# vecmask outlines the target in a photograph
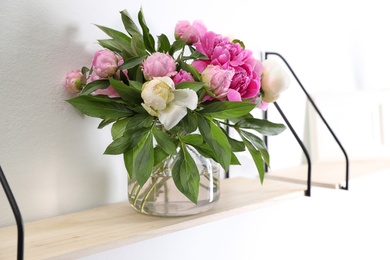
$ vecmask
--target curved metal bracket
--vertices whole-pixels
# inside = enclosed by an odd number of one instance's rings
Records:
[[[311,97],[303,86],[299,79],[291,67],[288,63],[283,56],[278,53],[274,52],[265,52],[265,59],[267,59],[268,55],[275,55],[282,59],[282,60],[286,65],[303,91],[309,101],[314,108],[317,113],[320,117],[327,128],[339,146],[343,153],[345,157],[346,163],[346,171],[345,182],[345,186],[340,185],[340,188],[343,189],[348,190],[349,186],[349,161],[348,156],[344,148],[339,140],[329,125],[320,111]],[[296,141],[300,142],[299,137]]]
[[[278,102],[274,102],[274,104],[276,108],[286,123],[288,127],[292,133],[299,144],[304,153],[305,156],[308,164],[307,183],[307,188],[305,192],[306,197],[307,196],[311,196],[311,164],[311,160],[308,152],[304,144],[299,137],[292,126],[283,112],[277,103]]]
[[[10,186],[9,186],[1,166],[0,167],[0,181],[2,185],[10,205],[13,211],[14,215],[17,225],[18,236],[17,253],[17,258],[18,260],[22,260],[24,257],[24,227],[22,217],[15,199],[11,190]]]

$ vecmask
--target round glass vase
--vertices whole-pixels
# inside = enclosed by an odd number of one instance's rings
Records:
[[[147,215],[162,216],[185,216],[197,214],[204,212],[212,208],[219,199],[220,193],[219,179],[220,175],[219,165],[215,163],[212,159],[206,158],[200,155],[196,150],[189,147],[188,150],[196,164],[200,175],[200,181],[198,197],[198,203],[196,204],[191,201],[177,189],[172,176],[172,169],[177,159],[174,155],[169,157],[159,164],[155,166],[150,177],[144,185],[140,187],[134,178],[129,181],[128,189],[129,201],[132,207],[139,212]]]

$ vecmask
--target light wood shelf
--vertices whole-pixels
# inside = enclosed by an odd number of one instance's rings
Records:
[[[346,165],[345,161],[341,161],[337,162],[326,162],[312,163],[312,167],[311,171],[312,175],[312,185],[319,187],[338,189],[340,185],[344,186],[346,178]],[[349,162],[349,179],[351,180],[370,174],[390,169],[390,158],[378,158],[380,159],[361,160]],[[301,184],[306,184],[307,178],[308,166],[306,165],[299,166],[267,173],[267,178],[269,179]]]
[[[291,197],[304,196],[305,186],[292,183],[285,183],[278,181],[266,179],[261,186],[259,179],[233,178],[222,180],[221,185],[221,198],[214,208],[204,213],[187,217],[155,217],[143,215],[133,210],[127,202],[109,205],[83,211],[28,223],[25,224],[25,259],[72,259],[116,248],[155,237],[185,229],[259,208]],[[16,259],[17,232],[15,226],[0,228],[0,259]]]

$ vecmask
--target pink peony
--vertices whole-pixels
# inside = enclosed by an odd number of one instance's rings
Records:
[[[181,70],[172,78],[173,80],[175,85],[176,85],[182,82],[194,82],[194,79],[190,73],[186,71],[182,70]]]
[[[145,79],[150,81],[154,77],[174,76],[177,72],[176,71],[176,64],[174,59],[168,54],[157,52],[155,52],[145,59],[141,65]]]
[[[226,70],[234,70],[234,75],[232,79],[227,94],[228,101],[240,101],[244,99],[256,98],[260,91],[260,77],[263,70],[262,64],[258,60],[254,59],[251,51],[243,49],[240,44],[231,42],[230,40],[212,32],[207,32],[200,40],[200,42],[194,45],[197,50],[208,57],[208,60],[202,60],[194,61],[192,65],[201,73],[209,64],[214,65]]]
[[[206,32],[200,39],[200,43],[194,44],[195,48],[201,53],[205,55],[209,58],[211,59],[212,56],[216,47],[219,46],[223,46],[231,41],[227,37],[223,37],[219,34],[209,31],[210,32]]]
[[[82,73],[80,70],[74,70],[72,71],[71,71],[66,74],[65,85],[66,89],[71,93],[78,93],[86,83],[86,77]]]
[[[118,70],[118,67],[122,65],[124,63],[123,59],[120,55],[116,54],[114,54],[116,58],[117,62],[117,67],[114,74],[107,76],[104,77],[100,76],[100,75],[104,75],[106,74],[101,74],[99,75],[96,69],[95,68],[89,77],[89,82],[92,82],[96,80],[104,79],[108,79],[109,76],[113,76],[115,73],[118,78],[120,78],[120,70]],[[104,89],[100,89],[97,90],[92,94],[97,95],[105,95],[113,98],[120,97],[120,96],[111,85],[108,88]],[[122,71],[127,78],[128,78],[128,71],[126,70],[122,70]],[[110,51],[106,52],[107,56],[112,55],[108,53],[110,52]],[[102,57],[101,54],[100,57]],[[96,53],[95,56],[96,58]]]
[[[202,22],[197,20],[198,21],[194,21],[192,25],[191,25],[189,21],[180,21],[176,24],[175,31],[175,38],[178,39],[186,40],[188,44],[193,44],[199,42],[200,37],[201,37],[205,34],[207,30],[205,26]]]
[[[209,95],[213,98],[217,98],[217,99],[226,97],[228,93],[229,87],[231,83],[232,79],[234,75],[234,70],[229,69],[227,70],[223,69],[219,66],[209,65],[204,70],[201,75],[202,81],[205,82],[205,87]]]
[[[235,91],[239,94],[240,98],[239,99],[235,98],[232,100],[228,97],[229,101],[239,101],[243,98],[252,98],[256,97],[259,93],[260,89],[260,77],[252,69],[249,65],[245,64],[241,66],[234,67],[235,73],[232,80],[229,91]]]
[[[114,75],[117,71],[119,64],[119,60],[118,55],[117,55],[113,52],[112,51],[107,49],[103,49],[96,52],[95,54],[92,62],[93,70],[99,77],[103,78],[107,78]]]

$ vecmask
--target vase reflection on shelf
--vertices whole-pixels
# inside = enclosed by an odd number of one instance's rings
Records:
[[[133,177],[128,184],[129,201],[132,207],[139,212],[147,215],[162,216],[185,216],[198,214],[206,211],[210,209],[216,204],[219,199],[220,193],[219,178],[220,180],[220,170],[219,165],[215,163],[212,159],[206,158],[201,155],[195,150],[189,148],[188,150],[197,165],[200,179],[199,185],[198,202],[197,204],[194,203],[184,195],[180,191],[176,186],[172,174],[172,169],[177,159],[177,156],[170,156],[162,162],[154,167],[151,177],[148,180],[141,188]]]

